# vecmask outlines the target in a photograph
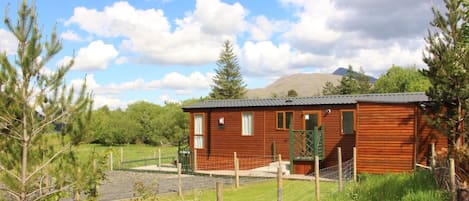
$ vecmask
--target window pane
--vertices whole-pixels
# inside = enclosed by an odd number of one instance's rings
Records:
[[[198,135],[194,136],[194,148],[203,148],[203,136],[201,135]]]
[[[250,112],[243,112],[242,115],[242,135],[252,135],[252,113]]]
[[[283,119],[284,121],[283,116],[283,112],[277,112],[277,128],[284,128],[283,121],[284,123]]]
[[[201,114],[198,114],[194,115],[194,134],[197,135],[202,135],[203,133],[203,115]]]
[[[343,134],[353,134],[354,132],[354,112],[352,111],[345,111],[347,112],[342,112],[342,126],[343,126],[342,130]]]
[[[293,112],[286,112],[286,128],[289,129],[290,129],[290,127],[292,123],[293,119]]]

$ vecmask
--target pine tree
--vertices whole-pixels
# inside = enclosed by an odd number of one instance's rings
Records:
[[[325,95],[335,95],[339,94],[338,89],[339,88],[332,83],[333,82],[327,81],[323,87],[322,94]]]
[[[358,83],[359,91],[360,94],[366,94],[371,92],[372,86],[372,85],[370,81],[370,77],[366,75],[363,69],[364,68],[360,68],[360,72],[356,75],[356,79]]]
[[[427,93],[434,104],[428,110],[432,115],[432,123],[441,133],[446,135],[448,139],[449,149],[449,156],[462,133],[464,119],[468,117],[467,111],[469,110],[469,44],[467,40],[467,32],[463,28],[468,26],[468,6],[463,4],[462,0],[445,0],[445,3],[447,11],[444,15],[434,8],[433,11],[434,19],[431,24],[433,28],[425,39],[427,45],[423,61],[428,65],[428,69],[423,69],[423,74],[430,79],[431,86]]]
[[[238,63],[236,55],[233,52],[233,48],[230,41],[225,41],[223,45],[223,49],[220,54],[219,58],[216,64],[218,68],[215,70],[216,74],[213,79],[214,85],[212,86],[212,90],[209,96],[213,99],[238,99],[243,98],[246,92],[246,86],[243,80]]]
[[[359,94],[360,92],[360,87],[359,83],[356,78],[355,72],[353,71],[353,67],[350,65],[349,65],[347,73],[345,76],[343,76],[341,80],[337,90],[339,94]]]
[[[7,199],[23,200],[37,200],[51,197],[58,198],[64,195],[64,191],[72,189],[78,192],[96,183],[89,179],[94,176],[87,174],[92,165],[79,163],[72,150],[72,146],[80,142],[83,138],[84,132],[90,118],[91,110],[91,95],[87,93],[85,84],[78,93],[64,84],[64,76],[74,62],[61,66],[52,74],[42,73],[47,62],[63,48],[54,28],[49,38],[41,42],[42,36],[37,24],[37,14],[34,6],[28,6],[26,0],[19,5],[17,22],[13,23],[9,17],[5,17],[5,24],[18,41],[18,48],[15,57],[8,57],[5,52],[0,53],[0,164],[0,182],[2,186],[0,190],[7,194]],[[60,125],[58,134],[54,134],[54,128]]]

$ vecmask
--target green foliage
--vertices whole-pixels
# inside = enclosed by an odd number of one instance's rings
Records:
[[[352,185],[347,185],[345,190],[342,192],[333,194],[327,198],[322,200],[332,201],[351,200],[355,201],[370,200],[395,201],[415,201],[426,200],[441,201],[448,200],[448,194],[438,187],[431,172],[427,171],[416,171],[411,173],[388,174],[380,175],[374,175],[366,174],[360,175],[359,183]]]
[[[90,164],[78,161],[74,156],[73,147],[83,141],[87,133],[91,112],[91,95],[87,93],[85,84],[79,91],[67,87],[64,82],[65,75],[72,66],[73,62],[60,66],[51,74],[42,73],[46,64],[63,48],[54,28],[49,38],[42,41],[42,35],[38,28],[36,11],[34,6],[28,6],[27,1],[23,1],[18,7],[18,17],[14,23],[8,16],[4,21],[9,30],[18,39],[18,49],[14,58],[10,58],[4,53],[0,53],[0,155],[0,173],[1,190],[16,200],[54,199],[65,196],[68,190],[73,189],[79,192],[86,191],[90,183],[96,183],[99,179],[87,171],[83,171],[77,177],[77,172]],[[56,134],[50,134],[54,125],[61,125]]]
[[[292,89],[288,91],[287,96],[288,97],[297,97],[298,96],[298,92],[297,94],[296,90]]]
[[[233,53],[233,49],[232,45],[230,41],[225,41],[223,45],[223,49],[216,64],[218,68],[215,70],[216,74],[213,80],[214,84],[210,93],[210,98],[215,99],[236,99],[243,98],[246,92],[246,85],[243,80],[242,76],[240,72],[240,67],[238,63],[236,55]]]
[[[370,82],[370,78],[366,75],[362,69],[360,69],[360,73],[358,73],[354,72],[353,68],[350,64],[348,68],[347,74],[343,76],[338,86],[334,86],[331,82],[326,82],[325,86],[323,87],[322,94],[325,95],[349,94],[362,94],[369,93],[371,92],[371,88],[372,86]]]
[[[469,107],[469,44],[467,40],[467,27],[469,23],[469,18],[468,13],[469,7],[460,0],[446,0],[445,3],[447,12],[443,14],[439,11],[433,8],[434,19],[431,24],[433,28],[425,39],[427,45],[423,61],[428,65],[428,69],[423,69],[423,74],[430,80],[431,86],[427,93],[434,104],[427,111],[434,115],[431,122],[440,132],[448,137],[449,143],[449,148],[448,155],[451,155],[454,145],[463,133],[463,126],[464,119],[469,117],[468,111]]]
[[[374,85],[374,91],[378,93],[387,93],[410,92],[421,92],[426,91],[430,87],[430,83],[427,77],[425,77],[422,73],[417,70],[415,66],[404,68],[397,66],[392,66],[389,70],[376,81]]]
[[[91,134],[93,138],[93,142],[108,145],[136,143],[137,144],[141,143],[154,145],[175,144],[188,136],[188,130],[189,114],[182,112],[182,105],[177,103],[167,103],[163,106],[147,102],[141,101],[129,105],[125,111],[119,110],[111,111],[106,106],[94,111],[92,123]],[[203,99],[194,99],[192,100],[187,100],[182,104],[189,104]]]
[[[323,95],[335,95],[339,94],[338,89],[336,86],[334,86],[332,82],[328,81],[327,81],[324,86],[322,92]]]

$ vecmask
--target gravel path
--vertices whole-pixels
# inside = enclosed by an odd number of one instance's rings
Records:
[[[99,194],[99,200],[106,201],[133,198],[131,197],[139,196],[138,189],[142,189],[142,192],[160,194],[173,192],[177,192],[178,178],[176,174],[149,173],[141,172],[114,171],[106,173],[106,179],[98,190]],[[227,177],[214,177],[204,176],[182,175],[182,184],[183,192],[186,191],[196,189],[204,189],[215,188],[217,181],[221,181],[227,186],[234,185],[234,179]],[[240,177],[240,184],[261,181],[266,179],[256,178]]]

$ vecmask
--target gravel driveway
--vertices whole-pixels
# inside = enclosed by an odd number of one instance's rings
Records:
[[[106,172],[106,179],[98,190],[99,194],[99,200],[105,201],[131,198],[137,196],[139,196],[138,189],[143,189],[144,192],[148,192],[160,194],[173,192],[177,192],[178,176],[175,174],[153,173],[140,172],[118,171]],[[224,177],[195,176],[193,175],[182,175],[182,186],[183,192],[186,191],[196,189],[204,189],[215,188],[217,181],[221,181],[224,183],[225,187],[234,185],[234,178]],[[240,177],[240,184],[265,180],[262,178],[256,178]]]

